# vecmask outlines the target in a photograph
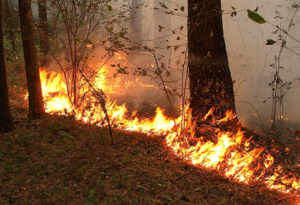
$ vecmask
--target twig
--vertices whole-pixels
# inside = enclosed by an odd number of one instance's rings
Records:
[[[97,100],[99,100],[101,105],[101,107],[105,114],[107,123],[108,125],[110,135],[111,139],[111,144],[114,145],[113,135],[112,132],[112,128],[111,128],[109,116],[106,108],[106,104],[105,95],[103,91],[101,90],[103,89],[99,89],[100,91],[100,93],[96,90],[86,77],[79,68],[79,72],[80,72],[82,76],[93,90],[95,92]]]

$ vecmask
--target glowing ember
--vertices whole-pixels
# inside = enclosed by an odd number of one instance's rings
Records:
[[[166,135],[166,144],[171,147],[176,155],[187,159],[190,163],[194,165],[216,170],[228,177],[244,183],[260,180],[264,181],[269,188],[276,189],[283,192],[291,192],[292,188],[298,190],[300,186],[300,181],[293,175],[288,175],[284,174],[281,167],[276,168],[272,176],[270,176],[270,170],[274,162],[274,157],[270,155],[266,155],[263,162],[259,163],[261,153],[263,152],[264,148],[250,149],[250,139],[245,139],[243,131],[231,132],[222,132],[216,128],[215,131],[218,141],[215,143],[209,141],[205,142],[200,138],[194,137],[194,124],[189,116],[190,116],[191,109],[185,109],[185,121],[188,131],[182,131],[180,126],[175,126],[174,120],[164,115],[164,110],[157,106],[155,118],[151,119],[140,119],[133,115],[128,118],[128,112],[126,108],[126,104],[119,106],[114,102],[108,101],[106,105],[110,119],[112,125],[117,128],[126,130],[142,132],[147,134]],[[105,116],[95,98],[91,95],[88,98],[81,106],[76,108],[71,105],[68,95],[66,85],[63,80],[63,76],[59,73],[51,72],[46,72],[45,69],[41,69],[40,73],[46,109],[47,113],[57,113],[62,114],[69,113],[73,113],[75,118],[89,123],[94,123],[100,126],[106,126]],[[104,74],[106,73],[102,71],[93,82],[93,86],[100,88],[108,94],[114,92],[121,87],[115,86],[108,86]],[[220,124],[235,118],[232,112],[228,112],[225,118],[214,122]],[[174,119],[177,125],[182,124],[181,117]],[[133,86],[133,82],[126,82],[124,87]],[[206,118],[213,115],[213,109],[204,117]],[[195,140],[196,144],[190,145],[188,140]],[[265,176],[268,171],[268,177]]]

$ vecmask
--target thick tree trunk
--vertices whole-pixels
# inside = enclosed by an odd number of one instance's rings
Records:
[[[215,108],[214,116],[218,119],[224,117],[226,110],[232,110],[235,114],[235,107],[233,85],[229,66],[224,37],[223,30],[221,4],[221,0],[188,0],[188,22],[189,26],[188,33],[189,66],[190,74],[190,91],[191,95],[190,106],[193,110],[192,115],[200,120],[208,113],[211,108]]]
[[[9,101],[8,91],[6,75],[5,62],[4,54],[3,39],[2,19],[2,14],[0,13],[0,97],[0,133],[7,132],[11,131],[13,128],[13,121],[10,110]],[[1,0],[0,2],[0,10],[1,12]]]
[[[4,1],[5,5],[5,9],[6,19],[6,24],[9,30],[9,39],[10,39],[13,52],[15,52],[16,48],[15,44],[15,40],[13,28],[13,24],[10,10],[8,3],[8,0],[6,0]],[[15,53],[14,54],[15,56]]]
[[[21,27],[22,39],[24,55],[25,62],[25,66],[29,96],[29,118],[35,119],[41,117],[42,114],[45,113],[42,93],[40,77],[39,72],[39,68],[36,49],[34,40],[33,21],[31,6],[31,0],[18,0],[19,4],[19,8]]]
[[[49,52],[48,39],[48,28],[47,13],[46,4],[46,0],[39,0],[38,2],[39,20],[40,37],[40,48],[44,56],[43,55],[42,66],[43,66],[46,64],[48,52]]]

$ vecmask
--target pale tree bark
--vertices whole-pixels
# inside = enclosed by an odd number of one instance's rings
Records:
[[[5,64],[4,52],[3,41],[3,35],[2,20],[2,16],[1,12],[0,13],[0,97],[0,133],[8,132],[12,130],[13,128],[13,120],[11,114],[9,103],[9,99],[7,82]],[[0,11],[1,11],[1,2],[0,0]]]
[[[200,120],[208,113],[211,108],[215,108],[215,118],[220,118],[224,117],[227,110],[232,110],[235,114],[235,107],[233,86],[226,49],[223,31],[221,0],[188,0],[188,27],[188,39],[190,87],[191,97],[190,106],[193,110],[192,115]]]
[[[39,70],[36,48],[34,40],[34,33],[33,20],[31,6],[31,0],[18,0],[19,4],[19,11],[21,27],[22,40],[23,46],[25,65],[26,74],[29,97],[29,112],[28,117],[32,119],[40,118],[43,113],[45,113],[42,92]]]

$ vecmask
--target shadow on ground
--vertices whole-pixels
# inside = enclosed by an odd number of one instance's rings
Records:
[[[15,119],[16,129],[10,133],[0,135],[0,204],[118,204],[235,204],[239,205],[248,204],[296,204],[298,199],[292,195],[287,195],[269,190],[260,182],[247,185],[240,184],[233,182],[229,179],[224,178],[214,171],[205,170],[189,165],[183,160],[173,155],[170,150],[165,144],[164,137],[150,137],[143,134],[114,130],[115,145],[111,147],[107,129],[78,122],[69,117],[45,115],[43,119],[35,121],[27,121],[26,117]]]

